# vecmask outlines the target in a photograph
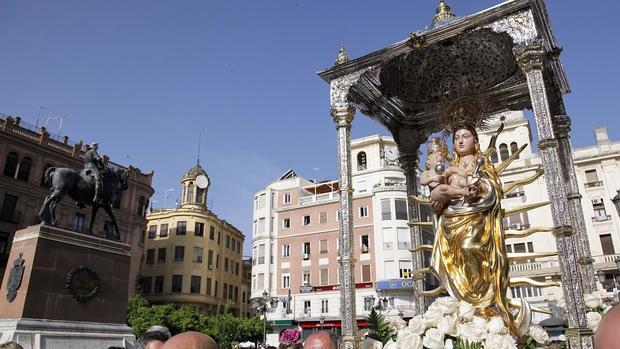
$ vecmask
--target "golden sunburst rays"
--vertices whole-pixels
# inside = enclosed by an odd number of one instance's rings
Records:
[[[502,188],[504,196],[505,196],[511,192],[515,189],[521,186],[529,184],[533,182],[537,179],[544,174],[544,170],[542,168],[538,168],[535,173],[531,176],[520,180],[517,180],[506,185]]]
[[[428,290],[420,292],[420,296],[421,295],[425,297],[434,297],[438,296],[447,292],[446,288],[442,285],[441,285],[436,288],[431,290]]]
[[[525,230],[505,230],[505,239],[522,238],[527,237],[536,233],[545,232],[552,232],[554,228],[550,227],[532,227]]]
[[[433,247],[432,245],[420,245],[412,249],[409,249],[410,252],[427,251],[432,251]]]
[[[409,199],[416,203],[417,203],[420,205],[424,205],[431,206],[432,204],[431,200],[426,198],[422,198],[414,195],[408,195]]]
[[[489,157],[494,152],[496,152],[496,144],[497,138],[502,131],[504,127],[504,123],[502,122],[498,128],[494,133],[491,138],[489,144],[487,148],[483,154],[485,157]]]
[[[507,159],[503,161],[495,167],[495,171],[499,176],[512,162],[513,161],[518,158],[520,154],[528,145],[529,144],[525,143],[516,151],[511,154]]]
[[[526,259],[540,258],[553,256],[557,256],[557,252],[526,252],[522,253],[507,253],[507,257],[509,262],[515,261],[528,260]]]
[[[505,217],[511,216],[517,214],[528,211],[548,205],[549,205],[549,201],[544,201],[546,202],[542,202],[524,205],[503,209],[502,210],[502,216]]]

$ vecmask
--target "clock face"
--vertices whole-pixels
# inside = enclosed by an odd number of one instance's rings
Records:
[[[387,147],[385,150],[385,157],[390,161],[394,161],[396,160],[398,156],[398,152],[396,148],[397,147]]]
[[[204,175],[198,175],[196,179],[196,184],[200,189],[204,189],[209,185],[209,181],[207,177]]]

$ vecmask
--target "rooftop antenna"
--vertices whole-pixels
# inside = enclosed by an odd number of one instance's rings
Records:
[[[200,156],[201,140],[201,131],[199,134],[198,144],[197,161],[197,165],[200,165]]]
[[[39,109],[37,117],[36,122],[35,128],[38,129],[39,119],[40,121],[41,112],[46,109],[48,108],[44,106],[41,106]]]

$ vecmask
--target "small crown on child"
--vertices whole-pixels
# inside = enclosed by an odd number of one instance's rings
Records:
[[[446,145],[442,138],[436,137],[432,137],[427,143],[427,150],[428,154],[436,153],[440,153],[444,156],[448,154],[448,150]]]

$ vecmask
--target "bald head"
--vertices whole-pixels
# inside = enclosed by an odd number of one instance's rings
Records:
[[[216,342],[209,336],[205,334],[198,332],[193,332],[185,332],[172,337],[160,348],[163,349],[217,349],[218,347]]]
[[[337,349],[338,345],[337,344],[337,340],[336,336],[332,332],[326,331],[319,331],[309,336],[306,340],[304,344],[304,349]]]
[[[618,339],[618,333],[620,329],[620,305],[616,305],[604,315],[600,323],[594,338],[596,349],[620,349],[620,342]]]

